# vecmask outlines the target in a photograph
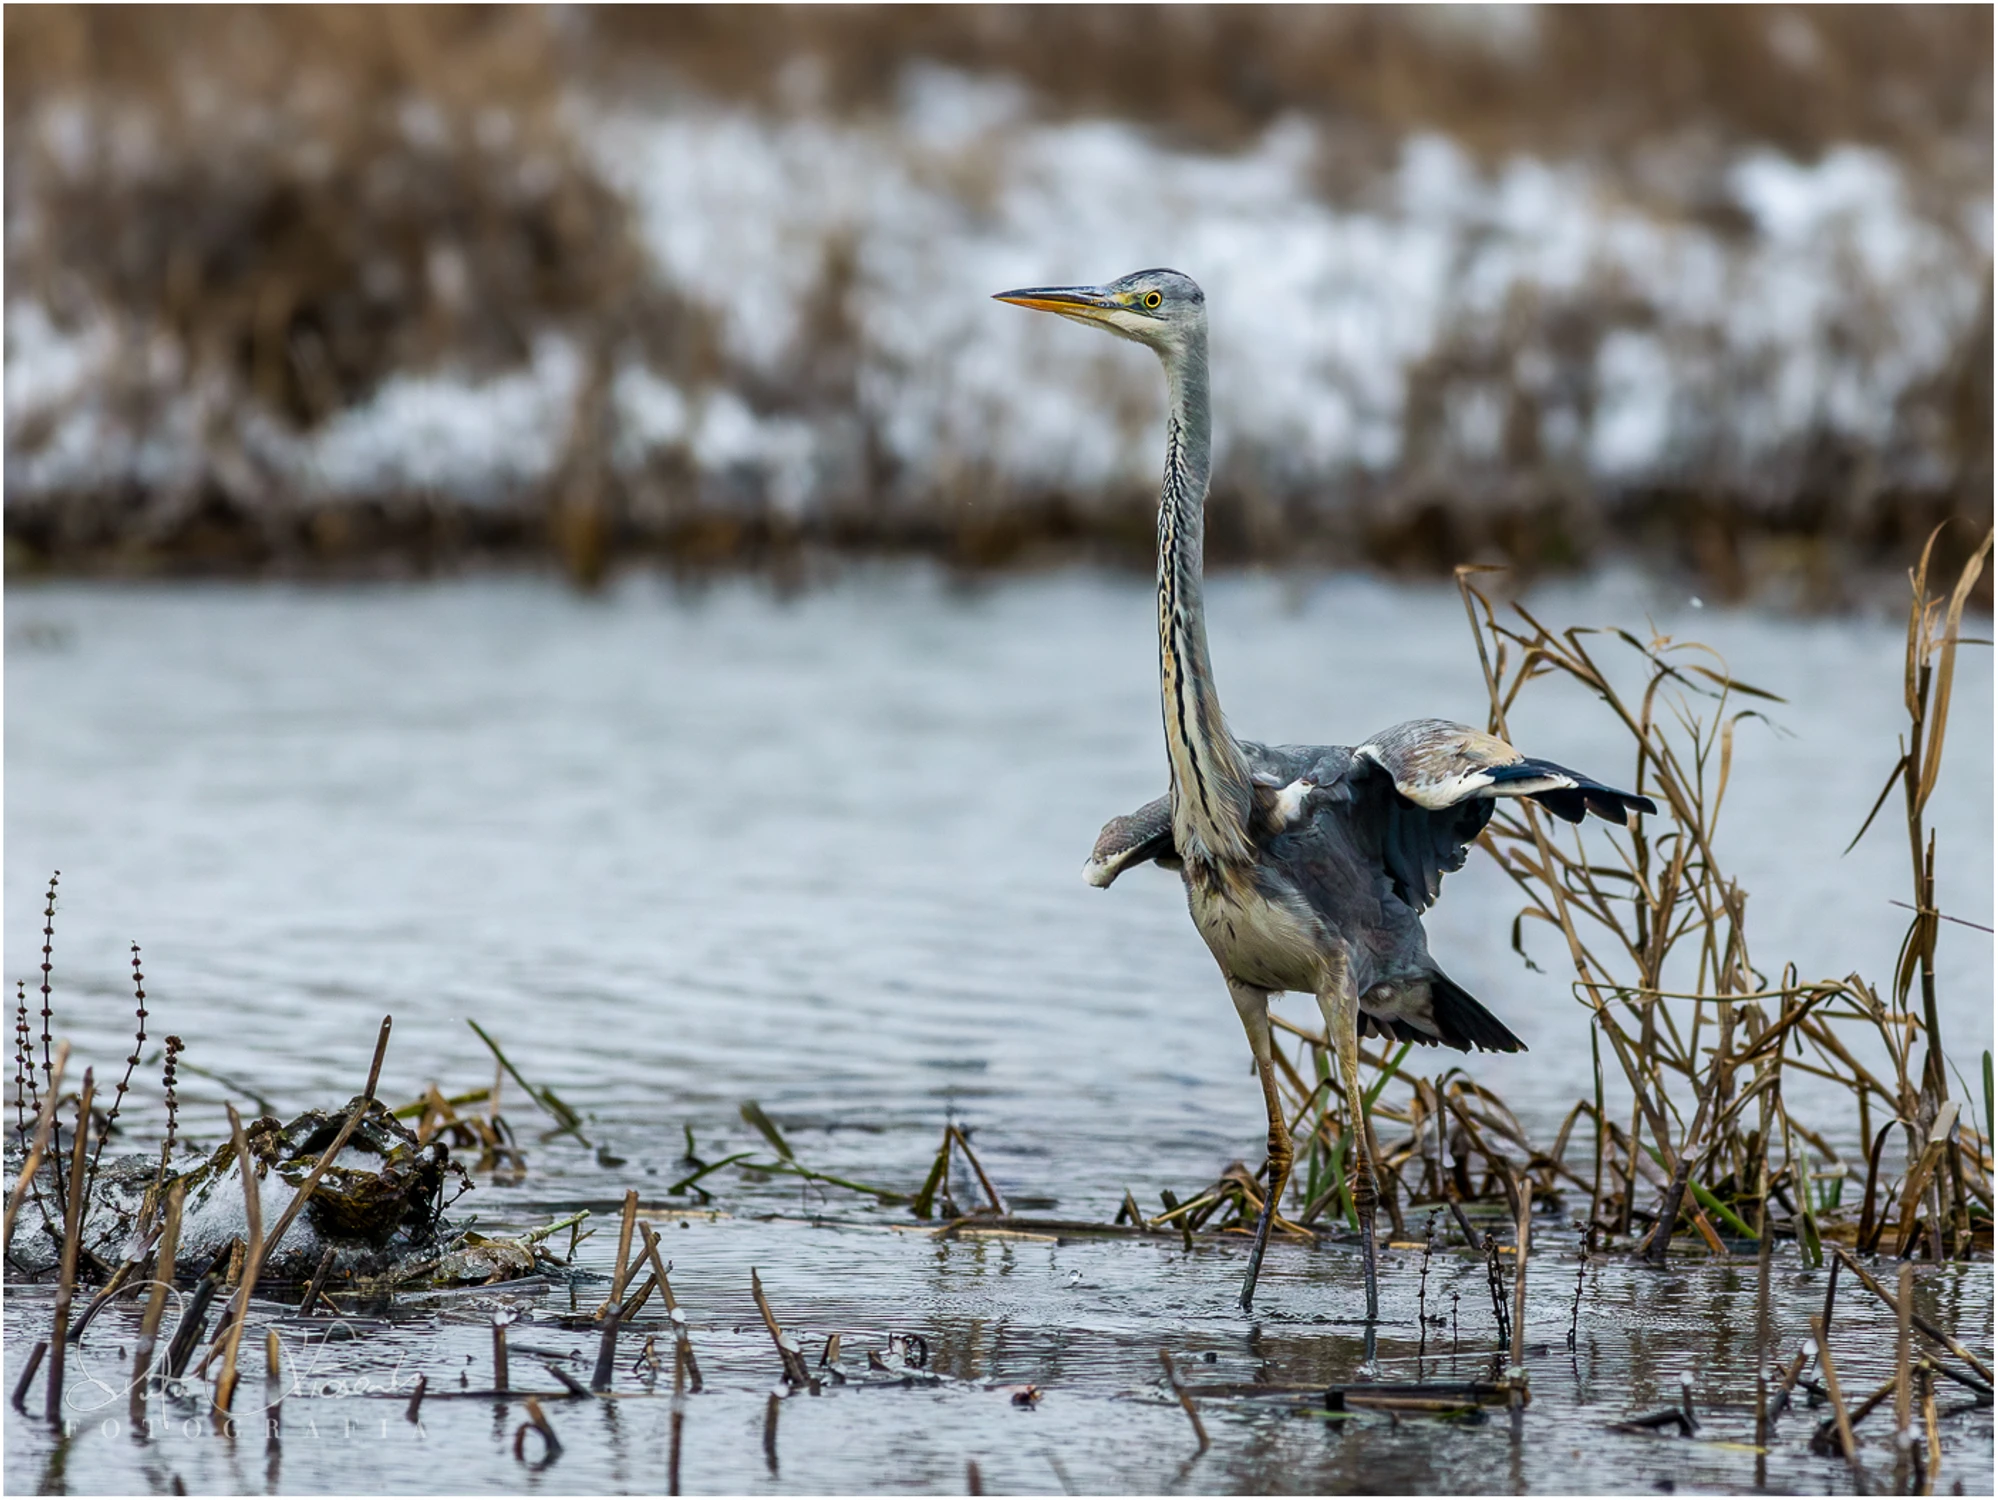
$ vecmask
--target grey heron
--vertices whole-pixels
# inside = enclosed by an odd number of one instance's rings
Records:
[[[1314,994],[1337,1056],[1353,1149],[1353,1200],[1361,1222],[1368,1325],[1378,1318],[1374,1221],[1379,1189],[1358,1071],[1361,1034],[1469,1050],[1520,1051],[1524,1043],[1441,970],[1429,953],[1420,915],[1437,899],[1443,874],[1460,869],[1499,797],[1529,797],[1571,824],[1591,813],[1621,823],[1655,805],[1546,760],[1531,759],[1494,736],[1435,718],[1398,724],[1355,746],[1268,745],[1237,739],[1226,726],[1210,666],[1203,605],[1203,516],[1209,481],[1211,432],[1205,298],[1197,283],[1180,272],[1154,268],[1103,285],[1030,288],[996,294],[1000,301],[1054,313],[1149,346],[1163,362],[1168,388],[1165,467],[1157,518],[1157,610],[1162,714],[1170,778],[1168,794],[1104,827],[1084,872],[1093,885],[1107,886],[1131,866],[1150,860],[1181,872],[1193,922],[1219,964],[1251,1046],[1268,1116],[1266,1189],[1239,1301],[1247,1313],[1294,1154],[1274,1075],[1269,1001],[1280,992]]]

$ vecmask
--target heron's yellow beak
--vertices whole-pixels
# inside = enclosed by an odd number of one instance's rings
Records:
[[[1083,286],[1018,289],[994,295],[996,300],[1032,309],[1051,312],[1085,321],[1101,321],[1106,313],[1120,309],[1124,304],[1118,297],[1100,287]]]

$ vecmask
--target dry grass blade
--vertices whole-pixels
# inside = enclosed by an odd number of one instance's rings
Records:
[[[1830,1223],[1899,1224],[1938,1254],[1988,1243],[1990,1214],[1982,1154],[1960,1147],[1944,1121],[1943,1052],[1934,999],[1933,838],[1924,846],[1919,824],[1924,772],[1940,757],[1941,701],[1964,608],[1981,570],[1989,538],[1960,576],[1949,607],[1926,598],[1926,553],[1910,621],[1908,704],[1915,732],[1898,765],[1910,810],[1919,910],[1897,974],[1897,1005],[1885,1005],[1858,976],[1802,982],[1791,968],[1773,983],[1751,958],[1744,893],[1717,854],[1717,832],[1735,761],[1739,695],[1773,696],[1739,682],[1710,648],[1661,636],[1646,640],[1624,631],[1553,630],[1518,604],[1503,621],[1464,569],[1458,578],[1488,694],[1492,732],[1504,735],[1531,683],[1562,680],[1587,692],[1622,725],[1635,758],[1629,785],[1660,803],[1660,812],[1616,831],[1600,823],[1565,831],[1529,800],[1501,802],[1480,839],[1527,902],[1514,926],[1514,948],[1531,964],[1526,942],[1531,923],[1557,933],[1575,973],[1575,990],[1631,1095],[1630,1131],[1623,1131],[1596,1105],[1597,1179],[1585,1184],[1560,1160],[1569,1136],[1565,1125],[1545,1170],[1590,1190],[1593,1222],[1614,1235],[1629,1232],[1638,1194],[1651,1180],[1664,1191],[1648,1247],[1661,1255],[1682,1211],[1716,1254],[1727,1250],[1715,1226],[1750,1240],[1774,1232],[1800,1239],[1813,1259]],[[1863,1209],[1838,1191],[1849,1171],[1830,1141],[1855,1134],[1871,1142],[1874,1103],[1915,1124],[1911,1167],[1892,1203],[1879,1204],[1877,1160]],[[1786,1070],[1837,1083],[1851,1095],[1859,1130],[1795,1118],[1780,1088]],[[1493,1123],[1439,1100],[1486,1155]],[[1875,1037],[1886,1043],[1893,1069],[1879,1074],[1858,1060]],[[1909,1000],[1917,973],[1923,986],[1919,1011]]]
[[[94,1071],[86,1067],[79,1102],[69,1179],[73,1189],[66,1194],[61,1266],[51,1339],[45,1415],[52,1426],[60,1425],[64,1393],[64,1368],[69,1318],[76,1281],[85,1203],[80,1189],[86,1148],[91,1131],[91,1108],[94,1092]],[[53,1086],[49,1091],[52,1100],[56,1095]]]
[[[0,1240],[0,1248],[10,1248],[18,1212],[26,1197],[32,1191],[54,1127],[56,1106],[70,1051],[69,1043],[65,1041],[59,1045],[52,1064],[49,1085],[42,1100],[31,1145],[7,1199],[4,1224],[4,1240]]]
[[[217,1380],[215,1403],[219,1413],[229,1413],[238,1377],[238,1358],[243,1329],[248,1319],[248,1311],[265,1253],[259,1178],[246,1143],[240,1118],[233,1105],[227,1106],[235,1155],[243,1190],[248,1244],[233,1317],[229,1320],[226,1343]]]
[[[169,1187],[162,1230],[156,1253],[155,1267],[147,1305],[143,1314],[138,1341],[133,1358],[132,1394],[135,1406],[143,1402],[145,1386],[168,1297],[171,1293],[178,1251],[178,1243],[185,1193],[185,1183],[177,1180]]]
[[[1993,534],[1988,533],[1964,566],[1950,598],[1939,639],[1932,689],[1931,727],[1916,796],[1916,811],[1920,812],[1926,805],[1938,778],[1952,693],[1954,669],[1963,611],[1983,569],[1985,559],[1993,545]]]
[[[1826,1338],[1826,1331],[1822,1317],[1814,1316],[1811,1321],[1818,1347],[1820,1364],[1843,1455],[1857,1472],[1859,1462],[1857,1446],[1847,1408],[1842,1395],[1834,1360]]]

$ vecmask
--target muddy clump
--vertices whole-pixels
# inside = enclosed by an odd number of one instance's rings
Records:
[[[376,1276],[434,1259],[456,1242],[443,1212],[471,1183],[442,1140],[422,1142],[378,1101],[371,1101],[349,1139],[322,1174],[300,1215],[264,1263],[266,1280],[309,1280],[330,1247],[334,1270],[348,1276]],[[158,1223],[167,1193],[176,1182],[185,1186],[177,1262],[197,1267],[247,1235],[244,1188],[233,1144],[225,1142],[204,1158],[187,1157],[163,1171],[157,1158],[135,1153],[103,1162],[96,1177],[81,1234],[82,1254],[108,1267],[127,1257]],[[267,1115],[245,1125],[244,1138],[256,1180],[264,1232],[270,1233],[337,1134],[358,1099],[337,1110],[307,1110],[286,1123]],[[36,1278],[54,1274],[62,1251],[56,1167],[46,1163],[8,1256],[10,1271]]]

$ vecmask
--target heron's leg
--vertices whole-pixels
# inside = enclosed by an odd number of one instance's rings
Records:
[[[1268,1008],[1270,992],[1229,980],[1230,990],[1254,1055],[1268,1116],[1268,1176],[1265,1201],[1257,1222],[1251,1257],[1240,1295],[1240,1306],[1245,1313],[1251,1311],[1256,1284],[1278,1205],[1286,1186],[1293,1160],[1289,1128],[1277,1089]]]
[[[1359,1018],[1358,996],[1345,963],[1336,964],[1331,984],[1317,996],[1327,1028],[1328,1043],[1336,1049],[1344,1092],[1352,1160],[1352,1200],[1361,1227],[1367,1320],[1370,1325],[1378,1318],[1375,1223],[1377,1198],[1373,1148],[1359,1076],[1358,1039]]]

